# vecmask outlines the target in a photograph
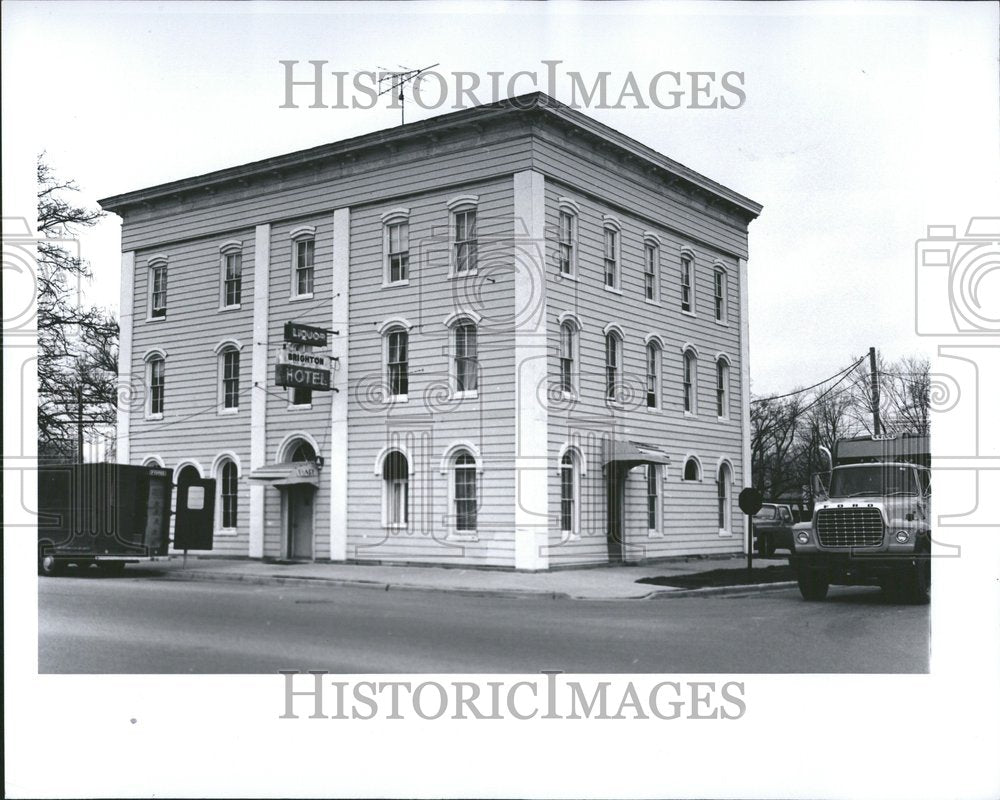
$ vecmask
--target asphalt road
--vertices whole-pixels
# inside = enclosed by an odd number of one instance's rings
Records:
[[[91,577],[39,578],[39,672],[46,673],[270,673],[283,669],[318,669],[338,673],[534,673],[545,670],[586,673],[915,673],[928,671],[929,608],[888,604],[876,588],[833,588],[826,603],[803,603],[795,589],[754,596],[699,597],[635,601],[593,601],[475,596],[434,592],[324,586],[289,587],[181,581],[141,577],[101,577]]]

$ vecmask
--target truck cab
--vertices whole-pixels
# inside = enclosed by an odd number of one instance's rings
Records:
[[[870,437],[839,441],[835,448],[828,492],[815,505],[812,521],[793,527],[794,553],[791,560],[804,600],[824,600],[830,584],[849,585],[878,584],[891,596],[917,603],[929,602],[931,554],[931,487],[929,442],[926,437]]]

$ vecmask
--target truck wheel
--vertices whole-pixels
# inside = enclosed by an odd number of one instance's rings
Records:
[[[905,597],[911,604],[922,605],[929,603],[931,588],[931,560],[929,551],[923,551],[916,555],[913,566],[908,570],[905,580]]]
[[[829,586],[829,581],[825,573],[818,570],[803,568],[798,571],[797,580],[800,592],[804,600],[811,601],[821,601],[825,599],[827,595]]]

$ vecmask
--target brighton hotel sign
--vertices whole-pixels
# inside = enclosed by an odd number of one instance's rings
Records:
[[[331,390],[330,358],[324,353],[316,352],[314,348],[325,349],[327,345],[327,329],[289,322],[284,326],[284,342],[278,354],[275,377],[276,385],[288,388],[299,388],[326,391]]]

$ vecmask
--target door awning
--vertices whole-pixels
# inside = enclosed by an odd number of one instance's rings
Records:
[[[319,485],[319,470],[315,463],[309,462],[296,462],[265,466],[252,471],[249,476],[249,480],[267,483],[273,486],[283,486],[299,484]]]
[[[668,455],[661,450],[647,445],[630,441],[611,439],[604,442],[604,465],[612,464],[629,467],[644,464],[669,464],[670,460]]]

